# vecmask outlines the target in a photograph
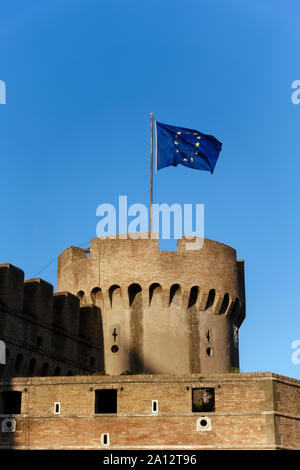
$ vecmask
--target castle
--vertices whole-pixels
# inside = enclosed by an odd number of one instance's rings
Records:
[[[53,294],[53,286],[40,279],[24,280],[24,273],[10,264],[0,265],[0,339],[5,342],[7,363],[0,365],[0,448],[127,449],[169,448],[188,449],[285,449],[300,448],[300,381],[270,373],[239,373],[238,331],[245,317],[244,261],[237,259],[235,250],[227,245],[206,239],[200,250],[186,250],[186,239],[179,239],[176,252],[159,251],[157,238],[126,238],[117,235],[115,239],[93,238],[88,249],[70,247],[60,254],[58,261],[57,293]]]

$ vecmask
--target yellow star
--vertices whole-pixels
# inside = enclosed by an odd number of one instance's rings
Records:
[[[182,133],[179,131],[176,133],[179,135]]]
[[[173,142],[175,143],[173,144],[178,145],[178,142],[176,141]]]
[[[195,145],[198,147],[200,144],[198,141]]]

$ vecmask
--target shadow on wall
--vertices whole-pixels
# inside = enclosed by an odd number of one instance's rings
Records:
[[[179,284],[172,285],[163,291],[162,286],[158,283],[151,284],[147,290],[143,290],[139,284],[135,283],[129,285],[127,289],[121,289],[120,285],[115,284],[109,287],[106,292],[97,287],[92,289],[91,294],[92,301],[103,308],[104,304],[109,308],[113,309],[116,296],[117,296],[117,312],[129,309],[130,344],[122,344],[122,356],[128,359],[128,370],[124,371],[119,369],[120,373],[137,374],[143,373],[152,374],[162,373],[159,363],[150,365],[149,358],[144,356],[143,340],[144,332],[144,313],[143,308],[150,308],[155,296],[159,296],[161,302],[164,295],[164,309],[174,304],[186,312],[188,322],[189,346],[189,373],[196,373],[201,372],[200,355],[200,342],[202,342],[202,350],[205,350],[208,357],[213,357],[211,344],[212,338],[211,325],[207,325],[205,336],[203,330],[201,340],[198,325],[198,316],[200,312],[210,310],[214,312],[213,317],[226,317],[228,322],[234,324],[240,313],[240,302],[238,296],[234,301],[228,293],[219,296],[213,289],[206,293],[201,292],[200,286],[192,286],[188,292],[183,292]],[[229,338],[230,346],[230,361],[231,367],[238,367],[238,352],[233,342],[233,338]],[[118,353],[120,346],[115,338],[110,352]],[[118,325],[112,325],[113,336],[119,337]],[[111,370],[108,362],[107,357],[105,362],[107,369]],[[109,347],[105,353],[110,355]],[[103,298],[107,294],[107,303]],[[216,367],[224,367],[217,364]]]
[[[5,364],[0,364],[0,380],[15,377],[33,377],[85,375],[90,375],[97,370],[102,370],[104,366],[103,350],[104,346],[102,314],[101,309],[95,306],[87,305],[80,310],[81,341],[74,341],[75,348],[69,356],[65,353],[61,356],[52,341],[50,348],[43,344],[42,338],[38,336],[37,346],[33,345],[25,348],[13,343],[9,340],[5,343],[6,351],[6,357]],[[98,349],[94,348],[94,340],[97,333]],[[75,363],[74,358],[80,357],[80,363]],[[80,368],[81,363],[85,363],[85,369]],[[1,317],[1,308],[0,310],[0,319]]]
[[[17,418],[22,413],[29,412],[26,408],[26,401],[23,396],[27,394],[27,388],[15,386],[11,383],[11,379],[6,381],[0,382],[0,448],[13,448],[17,445],[16,434],[18,426]]]

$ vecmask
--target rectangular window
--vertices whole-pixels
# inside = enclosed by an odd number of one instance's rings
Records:
[[[105,389],[101,390],[96,390],[95,393],[95,414],[117,413],[117,390],[115,389]]]
[[[192,389],[192,411],[195,412],[214,412],[215,410],[215,392],[214,388],[207,388],[201,387],[203,388],[196,388]]]
[[[156,400],[152,400],[152,412],[156,413],[157,411],[158,413],[158,401]]]
[[[109,434],[107,433],[105,433],[101,435],[101,444],[106,446],[107,445],[111,444],[110,443]]]
[[[22,392],[16,391],[2,391],[4,392],[0,392],[0,414],[20,414],[21,410]]]
[[[55,402],[54,405],[54,414],[60,414],[61,410],[61,407],[60,402]]]

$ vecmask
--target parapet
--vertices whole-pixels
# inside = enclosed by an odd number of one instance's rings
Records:
[[[100,314],[98,311],[99,321],[95,321],[94,315],[84,315],[84,311],[81,311],[79,299],[74,295],[68,292],[61,292],[53,294],[53,286],[47,282],[39,278],[24,280],[24,272],[20,269],[10,264],[0,264],[0,307],[2,311],[1,315],[2,317],[8,313],[17,313],[19,316],[32,324],[38,324],[53,328],[59,328],[68,334],[77,337],[81,337],[93,344],[98,345],[99,342],[97,330],[100,319]],[[83,314],[86,318],[84,332],[88,331],[90,333],[82,335],[80,325],[80,319]]]
[[[244,304],[243,270],[243,262],[236,259],[236,251],[229,246],[209,239],[202,239],[203,245],[199,250],[186,249],[188,242],[191,247],[191,241],[184,238],[178,240],[177,251],[159,251],[157,238],[151,239],[149,233],[149,238],[124,238],[124,235],[118,235],[115,239],[107,238],[95,238],[91,240],[90,249],[86,250],[75,247],[71,247],[62,252],[58,260],[58,275],[57,282],[59,290],[67,290],[77,295],[79,291],[85,294],[87,303],[91,303],[91,291],[96,288],[108,289],[115,285],[125,288],[135,283],[140,285],[143,290],[156,283],[165,288],[178,283],[183,289],[188,289],[194,286],[200,286],[202,290],[208,293],[212,289],[222,297],[227,293],[232,299],[239,297]]]
[[[0,303],[10,308],[14,311],[21,311],[23,307],[24,285],[24,273],[21,269],[17,268],[10,264],[0,264]]]

